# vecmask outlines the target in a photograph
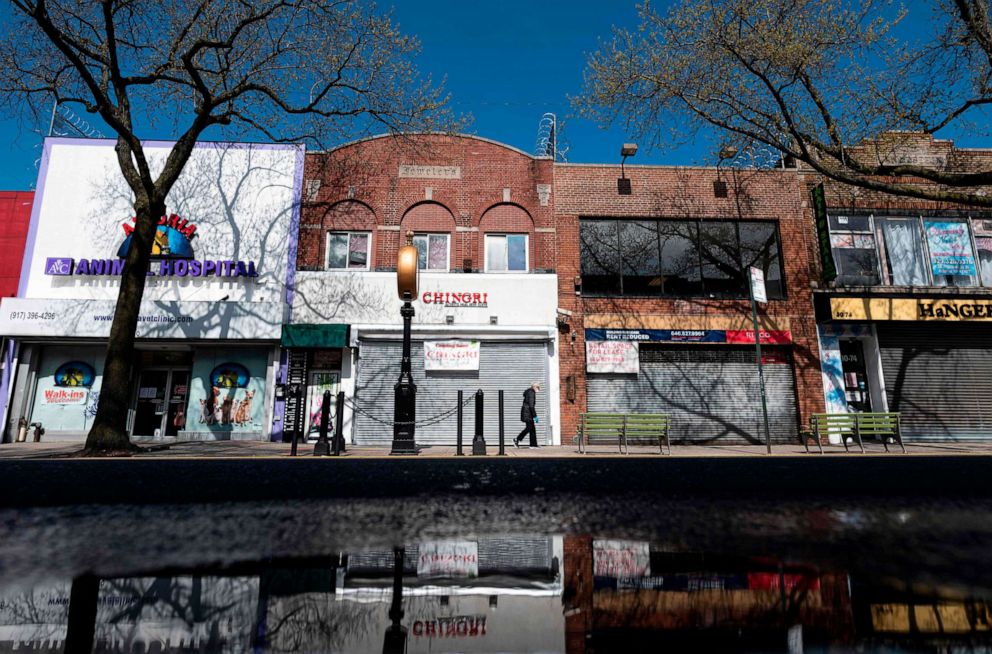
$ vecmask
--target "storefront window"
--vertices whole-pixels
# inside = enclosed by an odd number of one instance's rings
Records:
[[[779,245],[776,224],[769,222],[694,221],[636,221],[582,220],[580,226],[580,247],[583,292],[594,295],[666,296],[683,297],[700,296],[738,298],[746,298],[748,293],[743,272],[748,266],[760,266],[765,272],[769,297],[780,299],[784,296]]]
[[[977,286],[977,269],[971,242],[968,223],[963,221],[925,218],[924,225],[934,286]]]
[[[449,270],[449,261],[448,234],[420,234],[413,237],[413,245],[418,249],[418,266],[421,270],[444,271]]]
[[[620,271],[619,229],[616,221],[597,220],[593,221],[582,221],[580,225],[580,259],[582,275],[582,289],[584,293],[611,295],[621,294]]]
[[[918,218],[899,218],[875,217],[875,224],[878,241],[881,245],[881,267],[884,284],[898,286],[923,286],[929,284],[926,268],[923,245]]]
[[[487,272],[526,272],[528,268],[528,236],[524,234],[510,234],[508,235],[486,235],[486,259],[485,268]]]
[[[975,240],[981,277],[981,281],[982,285],[988,287],[992,286],[992,220],[975,220],[973,224],[975,235]]]
[[[348,269],[367,270],[369,266],[369,256],[370,234],[366,232],[329,232],[327,239],[327,269]]]
[[[686,221],[665,221],[658,223],[659,229],[661,268],[663,283],[663,294],[670,296],[695,296],[702,295],[703,291],[698,244],[698,223]]]
[[[871,227],[871,216],[829,216],[832,250],[837,270],[837,282],[842,285],[878,285],[880,282],[877,253],[874,236]]]
[[[623,246],[622,269],[622,285],[625,293],[633,295],[660,295],[663,291],[663,280],[660,268],[660,254],[658,244],[658,227],[656,222],[619,222],[619,238]]]
[[[711,297],[741,297],[747,294],[741,267],[741,255],[736,225],[724,222],[702,222],[699,227],[699,236],[703,283],[705,294]]]
[[[778,242],[777,231],[774,224],[768,223],[739,223],[741,257],[744,271],[753,266],[764,271],[766,293],[771,297],[784,297],[785,290],[783,282]]]

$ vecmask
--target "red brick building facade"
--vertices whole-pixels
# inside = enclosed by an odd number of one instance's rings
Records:
[[[811,257],[815,246],[808,205],[796,170],[766,171],[634,166],[626,168],[632,187],[630,195],[617,194],[617,166],[560,165],[556,167],[555,199],[558,245],[559,307],[572,312],[571,322],[572,338],[562,346],[562,389],[574,389],[574,398],[563,398],[562,420],[565,434],[575,433],[580,413],[589,409],[584,341],[585,329],[686,330],[711,333],[721,330],[751,330],[751,312],[746,293],[739,299],[720,299],[684,292],[682,297],[590,297],[583,288],[580,224],[584,219],[611,218],[621,221],[656,220],[663,230],[667,220],[699,221],[702,230],[707,222],[742,223],[757,221],[774,224],[778,232],[781,251],[783,292],[781,299],[773,299],[759,310],[760,329],[789,332],[791,344],[783,348],[791,353],[797,408],[796,422],[780,433],[794,438],[800,422],[805,424],[810,414],[823,409],[817,338],[810,294]],[[719,435],[702,433],[697,436],[705,441]],[[664,396],[666,389],[658,387],[657,393]],[[718,187],[725,184],[725,198]],[[695,407],[684,407],[690,413]]]
[[[813,202],[819,242],[814,297],[823,365],[826,409],[830,411],[887,411],[900,413],[903,436],[908,440],[986,440],[992,437],[992,405],[986,400],[992,391],[992,266],[992,210],[896,195],[838,183],[802,169],[806,197]],[[940,171],[962,173],[986,171],[992,168],[992,149],[959,149],[951,142],[922,134],[892,133],[847,150],[848,156],[874,165],[917,164]],[[908,185],[940,191],[939,186],[921,179],[909,180]],[[907,183],[897,178],[877,178],[883,182]]]

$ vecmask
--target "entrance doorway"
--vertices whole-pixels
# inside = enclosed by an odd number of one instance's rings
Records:
[[[147,437],[177,436],[179,431],[186,428],[186,408],[190,376],[189,369],[153,369],[140,372],[131,436]]]
[[[872,412],[872,405],[869,388],[866,361],[864,354],[863,342],[859,339],[841,339],[839,342],[844,382],[845,395],[849,412]]]

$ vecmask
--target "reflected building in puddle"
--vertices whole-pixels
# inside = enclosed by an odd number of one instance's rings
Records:
[[[684,551],[669,544],[586,536],[523,536],[467,538],[412,542],[394,548],[338,553],[333,556],[244,562],[208,570],[153,572],[97,580],[85,577],[0,593],[0,652],[367,652],[565,652],[569,654],[650,651],[822,652],[855,651],[986,652],[992,650],[990,595],[967,588],[962,579],[934,583],[909,570],[901,580],[873,570],[850,573],[830,566],[765,557]]]

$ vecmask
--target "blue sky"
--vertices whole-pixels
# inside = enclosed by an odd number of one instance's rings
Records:
[[[423,47],[417,63],[422,73],[432,75],[436,81],[445,78],[454,111],[472,115],[470,132],[511,145],[529,153],[535,150],[539,122],[545,111],[557,114],[569,162],[618,163],[620,145],[631,137],[618,127],[607,130],[573,116],[568,97],[580,93],[586,56],[596,49],[600,40],[609,38],[611,26],[637,27],[637,13],[635,0],[502,0],[493,3],[476,0],[402,0],[394,2],[393,18],[406,33],[418,36]],[[0,190],[16,190],[34,187],[41,140],[37,132],[12,120],[0,119],[0,138],[9,144],[9,154],[0,160]],[[641,150],[631,163],[699,164],[713,162],[714,142],[703,140],[693,145],[663,153]],[[986,145],[981,139],[943,133],[963,146],[977,147]],[[910,17],[905,26],[912,32],[927,27],[924,17]],[[669,4],[669,0],[652,2],[657,11]]]

